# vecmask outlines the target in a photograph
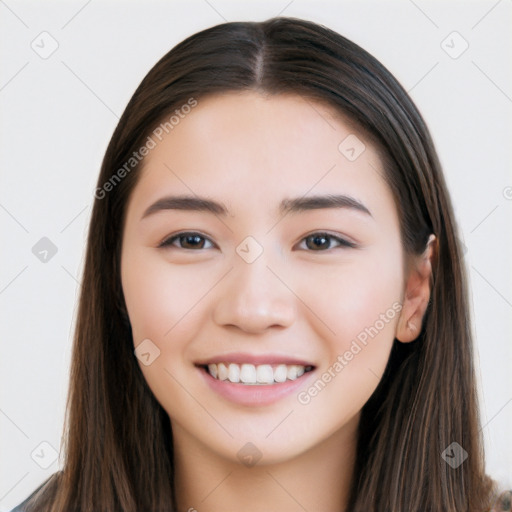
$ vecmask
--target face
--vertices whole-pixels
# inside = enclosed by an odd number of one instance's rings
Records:
[[[141,371],[153,393],[172,421],[174,443],[188,443],[235,462],[247,451],[261,454],[261,464],[290,460],[354,426],[362,408],[379,383],[395,337],[404,286],[403,257],[397,212],[377,151],[326,107],[294,95],[265,97],[253,91],[213,96],[201,101],[151,150],[128,204],[124,228],[121,262],[122,285]],[[159,201],[179,196],[205,199],[219,204],[209,208],[186,201]],[[341,196],[330,204],[321,198]]]

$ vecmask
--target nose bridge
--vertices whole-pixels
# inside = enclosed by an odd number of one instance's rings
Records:
[[[233,256],[233,269],[226,277],[215,307],[215,322],[220,325],[234,325],[245,331],[257,332],[273,325],[289,326],[293,321],[295,309],[294,295],[285,284],[286,278],[282,277],[283,261],[278,257],[277,252],[265,247],[253,237],[247,237],[236,247],[236,252]]]

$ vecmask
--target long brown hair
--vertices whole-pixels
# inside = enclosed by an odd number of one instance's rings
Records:
[[[263,22],[233,22],[220,24],[188,37],[165,55],[146,75],[125,109],[104,156],[89,229],[73,349],[64,441],[65,464],[33,502],[33,511],[131,512],[176,511],[173,477],[172,431],[169,417],[150,391],[137,363],[120,281],[120,249],[127,202],[140,174],[141,163],[134,166],[119,179],[119,172],[159,123],[193,98],[199,102],[208,95],[248,89],[272,95],[290,93],[331,106],[374,142],[385,163],[386,178],[396,200],[405,255],[421,254],[431,232],[437,236],[438,248],[433,265],[432,294],[419,337],[411,343],[394,342],[387,368],[379,385],[361,411],[356,464],[348,510],[369,512],[488,511],[496,488],[485,472],[468,305],[467,280],[453,209],[433,142],[423,118],[404,89],[382,64],[356,44],[324,26],[296,18],[277,17]],[[453,443],[458,443],[469,456],[458,468],[448,464],[441,455]]]

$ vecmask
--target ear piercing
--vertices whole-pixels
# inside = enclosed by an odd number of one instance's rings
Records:
[[[416,330],[416,326],[409,321],[407,323],[407,328],[412,331],[414,332]]]

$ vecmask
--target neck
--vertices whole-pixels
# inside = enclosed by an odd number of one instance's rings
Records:
[[[275,464],[257,465],[247,467],[240,463],[222,458],[218,454],[199,446],[197,440],[189,437],[178,428],[173,427],[175,467],[175,483],[178,512],[211,512],[243,510],[247,512],[266,512],[273,509],[282,512],[303,512],[308,509],[317,512],[346,511],[355,461],[359,415],[356,415],[350,422],[319,444],[289,460]]]

